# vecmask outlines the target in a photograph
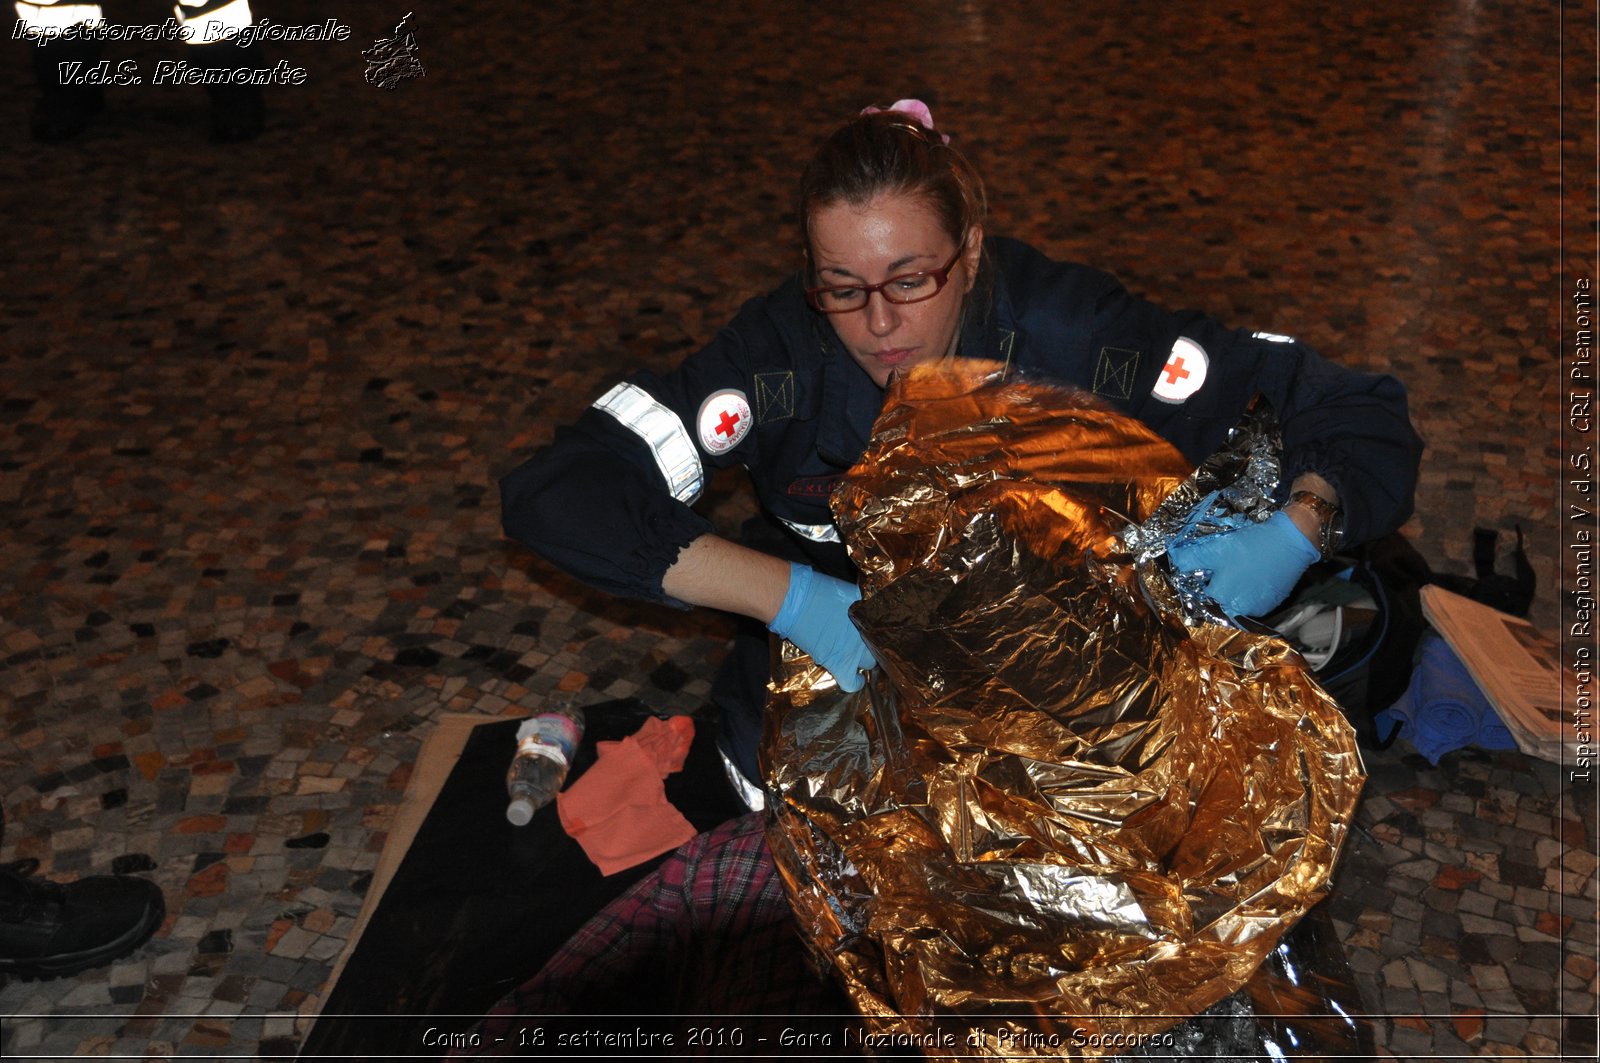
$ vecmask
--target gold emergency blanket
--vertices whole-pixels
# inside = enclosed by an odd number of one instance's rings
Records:
[[[786,642],[776,666],[761,755],[772,819],[768,838],[812,954],[840,978],[877,1045],[915,1047],[930,1056],[1093,1057],[1120,1053],[1238,990],[1289,927],[1323,896],[1365,778],[1351,727],[1286,643],[1216,624],[1185,628],[1158,559],[1134,562],[1117,533],[1144,518],[1191,472],[1181,455],[1149,429],[1079,393],[1000,379],[991,367],[916,373],[892,387],[867,452],[832,498],[839,527],[861,572],[865,596],[852,613],[882,666],[854,696]]]

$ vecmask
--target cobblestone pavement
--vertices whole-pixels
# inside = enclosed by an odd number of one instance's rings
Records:
[[[667,367],[798,262],[790,211],[797,170],[821,134],[863,104],[919,94],[987,174],[997,229],[1106,268],[1160,302],[1303,338],[1342,361],[1401,375],[1429,448],[1410,536],[1438,571],[1467,573],[1473,526],[1524,530],[1541,582],[1533,618],[1553,632],[1560,618],[1557,326],[1563,311],[1559,219],[1587,235],[1586,198],[1558,199],[1560,49],[1594,46],[1542,5],[1269,3],[1014,5],[971,0],[935,5],[463,3],[418,10],[413,22],[426,75],[386,91],[364,82],[360,53],[407,9],[357,0],[338,7],[352,41],[262,45],[308,78],[270,93],[270,130],[256,142],[224,149],[205,141],[203,90],[148,84],[111,89],[108,110],[82,139],[54,148],[29,143],[26,48],[4,44],[5,283],[0,306],[0,785],[9,824],[0,858],[38,857],[50,878],[135,869],[164,887],[170,914],[153,941],[130,959],[74,978],[0,988],[3,1054],[291,1054],[348,934],[420,744],[440,713],[522,714],[557,691],[597,700],[635,694],[666,713],[699,707],[730,629],[721,618],[616,602],[583,588],[500,539],[495,479],[632,366]],[[1368,794],[1331,903],[1384,1050],[1395,1058],[1593,1055],[1596,986],[1594,796],[1555,767],[1511,754],[1455,753],[1435,768],[1402,746],[1370,756]],[[258,14],[292,26],[326,18],[309,0],[259,0]],[[112,44],[110,59],[184,58],[174,44]],[[735,481],[719,480],[713,501],[726,516],[746,505]],[[160,3],[111,8],[119,22],[160,22]]]

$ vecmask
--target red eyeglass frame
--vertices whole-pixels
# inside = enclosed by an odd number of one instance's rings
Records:
[[[935,298],[949,282],[949,275],[966,249],[966,241],[964,237],[958,244],[958,248],[949,261],[940,269],[899,274],[875,285],[859,284],[832,285],[804,289],[808,304],[816,311],[826,314],[838,314],[856,312],[866,309],[874,292],[880,293],[886,301],[894,305],[910,305]],[[909,277],[933,277],[936,281],[935,290],[930,294],[909,300],[897,300],[889,296],[885,290],[890,285]],[[859,290],[865,292],[865,299],[861,306],[841,309],[829,309],[820,305],[818,296],[828,292],[840,290]]]

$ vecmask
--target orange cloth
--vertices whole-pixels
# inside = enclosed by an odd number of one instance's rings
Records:
[[[672,849],[693,837],[697,832],[666,798],[663,779],[682,767],[693,739],[694,723],[688,716],[649,718],[637,733],[619,742],[598,742],[596,763],[557,797],[557,810],[565,831],[576,840],[605,876],[619,872]]]

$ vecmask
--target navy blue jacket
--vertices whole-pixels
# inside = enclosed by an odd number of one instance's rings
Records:
[[[883,394],[845,351],[825,318],[807,307],[798,275],[768,295],[752,299],[709,344],[667,375],[638,372],[557,433],[553,443],[502,479],[503,521],[508,534],[592,586],[627,596],[666,601],[661,578],[682,547],[712,528],[691,506],[715,469],[745,465],[764,511],[796,532],[787,554],[843,578],[852,574],[826,504],[833,484],[864,452]],[[1196,464],[1217,449],[1257,391],[1269,399],[1283,424],[1284,488],[1302,471],[1318,472],[1339,491],[1348,542],[1362,542],[1395,529],[1409,516],[1422,445],[1408,419],[1404,389],[1395,378],[1341,369],[1290,338],[1227,328],[1197,312],[1170,312],[1129,294],[1111,275],[1080,265],[1055,262],[1016,240],[990,238],[960,337],[959,355],[998,360],[1029,376],[1074,384],[1147,423]],[[1204,383],[1187,395],[1201,369]]]

